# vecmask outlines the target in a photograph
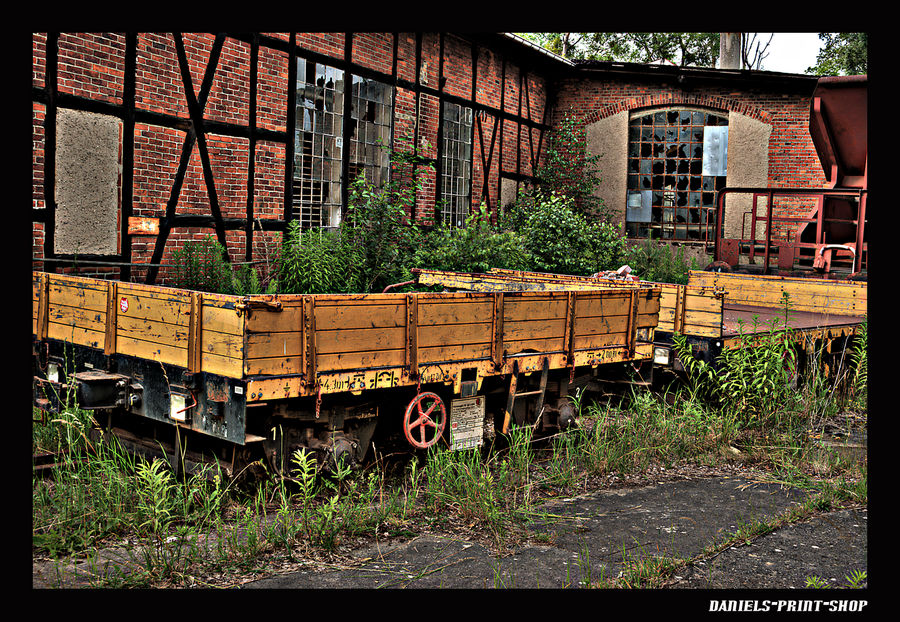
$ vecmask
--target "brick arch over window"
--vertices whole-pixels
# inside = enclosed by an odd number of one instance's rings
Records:
[[[742,101],[730,98],[699,94],[665,93],[624,99],[593,111],[583,117],[583,124],[589,124],[622,112],[637,112],[642,110],[665,107],[694,106],[708,108],[724,112],[735,112],[760,122],[770,125],[774,122],[771,113]]]
[[[769,143],[773,128],[773,117],[771,113],[735,99],[705,95],[671,93],[629,98],[593,110],[579,119],[587,133],[589,153],[599,157],[599,164],[603,174],[603,182],[597,193],[603,200],[609,217],[621,224],[624,233],[626,229],[626,218],[629,122],[633,116],[656,110],[688,108],[701,109],[728,117],[729,135],[728,168],[727,183],[732,186],[763,187],[767,185],[769,166]]]

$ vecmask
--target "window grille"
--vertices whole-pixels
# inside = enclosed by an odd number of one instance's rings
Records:
[[[298,57],[295,145],[293,176],[293,217],[300,220],[302,228],[335,227],[341,223],[343,205],[342,196],[343,183],[352,181],[362,174],[377,187],[388,181],[390,171],[389,152],[391,141],[392,91],[388,85],[351,75],[351,112],[349,121],[348,171],[343,175],[345,73],[341,70]]]
[[[445,223],[452,227],[460,227],[464,225],[470,206],[471,169],[473,133],[473,109],[448,102],[443,103],[443,127],[441,183],[442,215]]]

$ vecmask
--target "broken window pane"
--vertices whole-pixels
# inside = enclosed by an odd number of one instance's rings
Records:
[[[303,228],[318,227],[333,227],[339,225],[342,217],[342,164],[344,144],[344,111],[345,73],[342,69],[297,58],[297,99],[295,129],[295,152],[293,176],[293,217],[299,219]],[[392,101],[392,89],[386,84],[350,75],[352,96],[348,130],[350,138],[348,179],[353,180],[363,173],[373,184],[380,185],[387,181],[390,172],[389,158],[381,147],[389,148]]]
[[[342,101],[343,87],[343,71],[327,66],[308,62],[304,59],[297,58],[297,94],[295,148],[293,179],[293,217],[298,218],[303,227],[338,226],[341,213],[340,183],[334,171],[341,169],[341,134],[343,126],[340,120],[341,110],[335,105],[335,101]]]

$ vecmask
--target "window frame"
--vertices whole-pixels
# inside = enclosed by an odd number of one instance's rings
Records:
[[[705,229],[715,221],[715,193],[725,186],[726,175],[704,175],[705,140],[713,133],[705,128],[714,127],[725,128],[723,132],[727,140],[728,112],[695,106],[676,105],[642,110],[632,113],[628,122],[626,166],[626,202],[625,231],[628,239],[657,239],[690,242],[703,242]]]
[[[291,173],[291,182],[294,188],[290,217],[300,221],[302,229],[338,227],[343,220],[346,208],[346,189],[362,171],[369,182],[380,185],[389,181],[394,109],[393,86],[325,63],[297,56],[296,97],[294,109],[294,155]],[[381,97],[369,97],[370,85],[376,85],[372,92],[380,91]],[[349,111],[344,100],[349,96]],[[348,81],[351,86],[348,94],[346,87]]]
[[[472,107],[447,101],[443,101],[442,106],[441,182],[441,217],[444,224],[452,228],[462,227],[471,210],[471,191],[473,180],[474,128],[475,120],[475,113]]]

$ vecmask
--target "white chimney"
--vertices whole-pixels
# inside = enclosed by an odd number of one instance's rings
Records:
[[[720,33],[720,44],[719,69],[740,69],[742,64],[741,57],[741,33]]]

